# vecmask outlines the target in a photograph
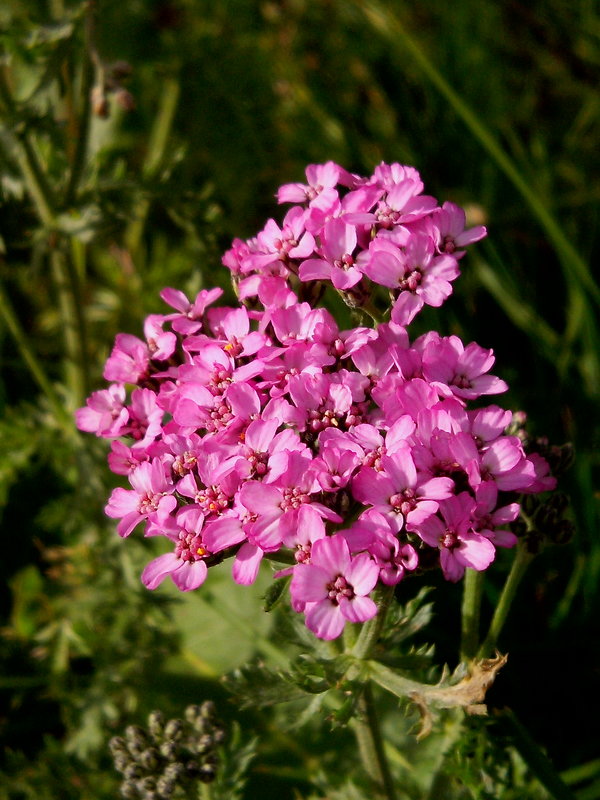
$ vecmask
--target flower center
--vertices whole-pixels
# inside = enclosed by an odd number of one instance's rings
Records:
[[[348,583],[344,576],[338,575],[332,582],[328,583],[326,587],[328,594],[328,598],[332,603],[334,605],[338,605],[343,598],[350,600],[355,596],[354,590],[352,585]]]
[[[413,489],[408,488],[401,492],[393,495],[389,499],[389,504],[396,513],[399,513],[405,516],[416,508],[417,505],[416,494]]]
[[[447,529],[439,538],[440,546],[444,548],[452,550],[459,545],[459,540],[457,534],[453,531]]]
[[[230,505],[230,498],[223,492],[219,486],[213,486],[199,490],[194,499],[197,505],[206,513],[219,515]]]
[[[201,534],[194,534],[181,531],[175,548],[175,555],[183,561],[192,562],[198,561],[207,556],[210,552],[203,545]]]
[[[163,496],[162,492],[154,494],[147,493],[141,497],[138,503],[138,513],[142,515],[147,515],[157,510],[159,505],[160,500]]]
[[[280,504],[281,508],[284,512],[293,509],[297,509],[303,504],[310,502],[310,497],[299,488],[289,488],[284,490],[283,494],[283,498]]]
[[[406,275],[398,281],[398,287],[402,290],[415,291],[422,281],[423,275],[419,269],[415,269]]]

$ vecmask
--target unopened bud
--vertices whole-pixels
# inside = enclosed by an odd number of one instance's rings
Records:
[[[152,737],[156,740],[160,739],[163,735],[165,722],[164,716],[161,711],[157,710],[151,712],[148,718],[148,729]]]
[[[128,766],[125,769],[123,773],[126,780],[136,781],[142,778],[144,773],[142,767],[138,764],[134,762],[130,762]]]
[[[151,772],[155,770],[159,764],[160,760],[160,755],[158,751],[155,747],[149,747],[140,754],[139,763],[146,769]]]
[[[110,752],[114,756],[118,753],[127,753],[127,744],[124,738],[119,736],[115,736],[110,739],[108,744]]]
[[[139,797],[139,794],[136,786],[133,781],[126,780],[121,783],[120,792],[123,798],[127,800],[134,800]]]
[[[209,734],[203,734],[198,740],[195,748],[198,754],[202,754],[207,752],[214,747],[214,741],[213,737]]]
[[[163,775],[158,778],[156,787],[156,791],[161,798],[165,798],[167,800],[173,795],[176,788],[176,782],[169,779]]]
[[[197,720],[201,717],[202,713],[202,706],[195,704],[191,704],[186,707],[184,714],[186,720],[192,724],[195,724]]]
[[[127,767],[134,762],[132,762],[131,757],[129,753],[119,752],[113,755],[113,760],[115,769],[120,773],[124,773]]]
[[[177,753],[177,746],[175,742],[169,740],[162,743],[159,749],[161,755],[165,758],[170,761],[175,761]]]
[[[553,543],[559,545],[563,545],[569,543],[575,534],[575,525],[571,520],[563,519],[559,521],[559,522],[550,533],[550,538]]]
[[[156,779],[152,776],[147,776],[137,781],[136,786],[140,794],[144,794],[150,792],[154,792],[156,788]]]
[[[163,773],[163,777],[167,780],[177,782],[185,773],[185,765],[181,762],[175,762],[168,765],[165,769]]]
[[[167,722],[164,730],[164,734],[165,740],[172,741],[178,741],[182,737],[184,726],[184,722],[180,719],[172,719]]]
[[[215,766],[211,765],[203,765],[200,770],[199,777],[200,781],[204,783],[209,783],[215,780],[216,774],[216,770]]]

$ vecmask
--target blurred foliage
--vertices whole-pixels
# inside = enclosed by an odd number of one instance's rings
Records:
[[[557,797],[551,761],[579,800],[598,797],[598,739],[583,722],[598,716],[600,543],[598,539],[600,347],[597,289],[588,266],[597,260],[598,166],[600,15],[590,0],[424,3],[361,0],[146,0],[89,2],[6,0],[0,9],[0,509],[3,542],[0,649],[0,736],[7,749],[0,780],[0,798],[114,798],[119,783],[106,754],[106,739],[156,706],[168,713],[207,696],[223,699],[217,677],[255,655],[278,671],[280,627],[262,615],[260,596],[270,576],[252,593],[236,593],[224,573],[206,590],[181,600],[173,589],[147,593],[137,577],[153,546],[146,541],[121,543],[101,513],[108,482],[103,446],[75,432],[71,414],[100,382],[102,365],[117,331],[139,332],[144,315],[161,309],[158,291],[168,284],[192,293],[203,285],[225,285],[219,258],[233,236],[253,236],[270,216],[279,215],[273,196],[279,184],[301,179],[305,165],[332,159],[361,174],[382,160],[413,164],[422,172],[429,193],[466,205],[472,224],[487,223],[490,235],[464,263],[464,275],[443,313],[424,314],[423,325],[495,348],[498,372],[512,384],[508,405],[528,410],[532,433],[574,443],[578,457],[568,485],[578,534],[570,546],[544,551],[532,565],[500,643],[511,659],[488,697],[492,706],[513,708],[542,750],[528,750],[521,729],[475,723],[466,732],[451,715],[437,737],[417,745],[407,729],[385,728],[391,759],[409,798]],[[320,790],[329,797],[363,797],[361,787],[350,782],[349,730],[310,727],[301,740],[287,732],[287,706],[269,716],[242,715],[243,725],[260,733],[259,755],[251,766],[247,796],[290,798]],[[455,588],[437,581],[431,610],[420,601],[406,612],[414,643],[388,642],[410,663],[426,670],[434,640],[437,660],[457,664],[459,601]],[[484,623],[496,603],[511,554],[505,554],[485,584]],[[327,790],[324,777],[332,765],[342,784]],[[401,584],[403,603],[418,594],[418,585]]]

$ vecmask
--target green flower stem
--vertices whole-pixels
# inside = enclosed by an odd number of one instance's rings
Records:
[[[1,283],[0,286],[0,315],[3,319],[9,332],[13,338],[22,357],[32,377],[46,398],[58,423],[72,431],[72,418],[65,408],[64,404],[52,385],[41,364],[38,360],[21,326]]]
[[[156,176],[163,161],[175,116],[180,93],[180,85],[178,80],[174,78],[167,78],[164,82],[159,109],[150,136],[146,161],[143,168],[143,177],[148,181]],[[150,199],[144,195],[139,200],[134,211],[134,216],[125,233],[125,240],[127,248],[132,255],[138,250],[141,240],[150,206]]]
[[[71,399],[73,406],[73,410],[84,403],[89,383],[89,371],[86,346],[85,322],[82,305],[78,300],[78,280],[73,266],[68,257],[62,250],[52,249],[50,256],[52,275],[57,292],[65,346],[65,380],[71,391]]]
[[[486,637],[477,654],[477,658],[486,658],[493,652],[507,618],[521,580],[534,556],[527,549],[525,544],[519,543],[513,563],[496,608]]]
[[[70,175],[65,194],[65,203],[68,207],[74,203],[81,178],[84,169],[88,146],[91,121],[91,93],[95,70],[94,65],[94,57],[95,53],[94,36],[96,3],[88,0],[86,7],[85,30],[85,52],[82,58],[80,97],[80,110],[73,120],[73,128],[76,133],[76,137]]]
[[[213,800],[214,795],[213,788],[211,783],[200,783],[200,796],[201,800]]]
[[[71,390],[74,407],[81,405],[87,393],[88,362],[83,308],[78,296],[78,280],[74,269],[65,255],[59,248],[56,234],[51,231],[55,227],[57,204],[33,146],[26,133],[17,138],[11,131],[5,131],[9,144],[18,165],[40,220],[47,229],[50,236],[50,260],[52,275],[56,286],[63,327],[66,356],[65,363],[65,372],[67,384]],[[17,119],[17,107],[11,92],[5,68],[0,68],[0,101],[6,110],[9,118]]]
[[[11,130],[10,123],[16,124],[18,120],[18,110],[10,88],[7,72],[5,67],[0,66],[0,102],[4,108],[6,117],[9,124],[3,126],[4,139],[9,143],[8,147],[16,160],[40,219],[46,227],[51,228],[55,220],[55,211],[56,205],[52,191],[40,164],[35,150],[26,133],[18,135]]]
[[[480,611],[484,577],[484,573],[467,567],[463,584],[463,596],[461,618],[462,627],[461,632],[461,661],[471,660],[476,655],[479,644]]]
[[[354,721],[354,731],[356,736],[360,754],[365,770],[388,800],[394,800],[395,794],[391,773],[385,753],[373,697],[371,682],[367,679],[359,701],[360,717]],[[369,658],[383,628],[389,606],[394,595],[394,587],[390,586],[381,592],[378,604],[378,613],[374,618],[364,623],[356,640],[351,644],[350,637],[346,638],[346,643],[351,646],[350,652],[356,659],[363,660]]]
[[[370,620],[363,624],[359,635],[352,649],[351,654],[357,659],[365,659],[369,658],[383,628],[389,606],[394,595],[394,587],[392,586],[382,590],[378,606],[378,614]]]
[[[368,681],[359,700],[359,710],[362,717],[355,720],[354,727],[361,759],[369,776],[378,787],[383,796],[389,800],[395,800],[396,796],[393,780],[385,753],[383,740],[376,711],[371,684]]]

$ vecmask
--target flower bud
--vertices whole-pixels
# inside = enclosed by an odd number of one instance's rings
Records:
[[[156,786],[156,790],[159,796],[167,800],[172,796],[176,788],[176,782],[167,778],[164,774],[158,778]]]
[[[123,798],[127,800],[133,800],[139,797],[138,791],[134,782],[129,780],[122,781],[120,788],[120,792]]]
[[[199,778],[201,782],[205,783],[209,783],[215,780],[216,774],[216,770],[215,766],[211,765],[203,765],[200,770]]]
[[[165,758],[170,761],[175,761],[176,756],[177,752],[177,746],[175,742],[169,740],[163,742],[160,746],[159,750],[161,755]]]
[[[140,754],[139,763],[146,769],[152,773],[158,766],[160,762],[160,755],[156,747],[149,747]]]
[[[198,754],[202,754],[207,752],[211,750],[214,746],[214,738],[209,734],[204,734],[197,741],[195,749]]]
[[[174,742],[180,740],[183,734],[184,722],[180,719],[172,719],[167,722],[164,731],[164,736],[165,740]]]
[[[127,744],[124,738],[119,736],[115,736],[110,739],[108,746],[111,753],[114,757],[118,753],[127,753]]]
[[[176,782],[185,775],[185,765],[181,762],[173,762],[166,766],[163,773],[163,776],[166,780]]]
[[[114,755],[113,758],[115,769],[119,772],[124,773],[126,769],[130,764],[134,763],[130,757],[129,753],[125,753],[119,752]]]
[[[185,718],[188,722],[194,725],[197,721],[202,715],[202,706],[195,704],[191,704],[186,707],[184,714]]]
[[[134,762],[130,762],[128,766],[125,769],[123,774],[126,780],[130,780],[133,781],[141,779],[143,776],[144,772],[141,766]]]
[[[136,786],[140,794],[145,794],[149,792],[154,792],[156,788],[156,778],[153,776],[146,776],[137,781]]]
[[[550,540],[555,544],[562,545],[569,543],[575,534],[576,529],[574,523],[570,520],[566,519],[562,519],[554,528],[549,535]]]
[[[164,716],[160,710],[156,710],[151,712],[148,718],[148,729],[152,737],[156,740],[162,738],[165,724]]]

